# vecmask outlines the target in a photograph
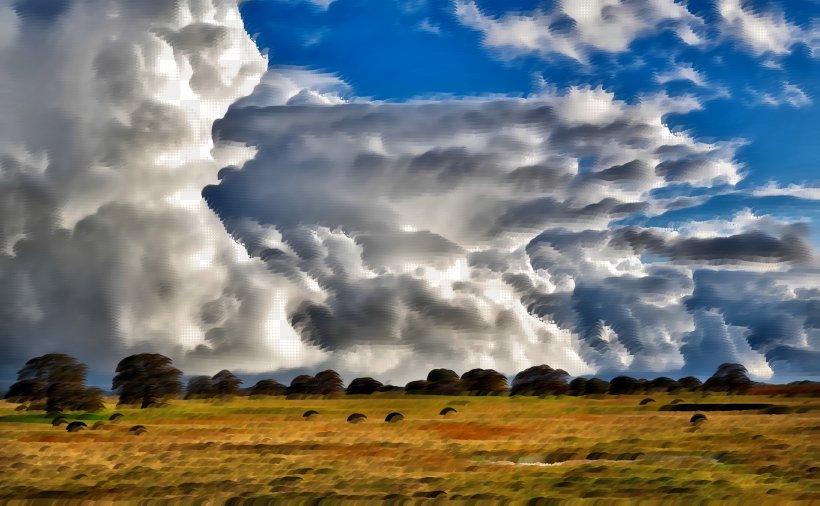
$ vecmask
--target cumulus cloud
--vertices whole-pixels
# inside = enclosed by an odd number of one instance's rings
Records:
[[[723,22],[722,29],[725,34],[735,40],[754,54],[759,55],[766,53],[781,55],[789,53],[793,45],[797,43],[805,43],[812,47],[811,31],[806,31],[795,25],[788,22],[782,13],[756,11],[739,0],[720,0],[716,6]]]
[[[252,95],[247,100],[253,107],[234,106],[213,128],[219,142],[252,146],[257,155],[241,167],[223,169],[219,184],[206,187],[202,194],[232,234],[288,281],[290,323],[304,339],[339,357],[372,349],[401,350],[425,362],[430,356],[462,369],[476,364],[512,372],[543,361],[576,373],[632,370],[636,372],[682,370],[716,339],[714,325],[686,302],[696,288],[696,272],[708,265],[739,268],[753,277],[761,265],[788,270],[814,261],[804,227],[754,217],[742,227],[713,226],[712,235],[695,225],[676,231],[613,226],[616,221],[668,203],[650,198],[651,191],[674,183],[706,187],[737,183],[741,167],[733,160],[737,142],[707,143],[668,129],[661,118],[672,110],[690,111],[700,106],[689,96],[648,95],[636,104],[625,104],[601,89],[573,88],[561,93],[546,92],[523,99],[468,99],[439,102],[376,103],[356,100],[333,106],[290,105],[282,98],[266,107]],[[736,343],[711,356],[728,360],[740,356],[763,375],[772,374],[762,354]],[[259,249],[260,236],[282,237],[270,250]],[[247,234],[247,220],[253,221],[256,234]],[[272,95],[266,84],[258,92]],[[400,365],[387,374],[400,375]]]
[[[222,367],[207,361],[216,354],[236,366],[262,370],[284,366],[294,360],[313,361],[291,329],[265,323],[285,309],[268,270],[234,243],[199,195],[224,163],[241,162],[247,150],[226,149],[212,152],[211,124],[237,98],[253,90],[267,64],[245,32],[235,1],[106,0],[47,2],[20,0],[0,7],[0,24],[14,29],[0,31],[0,108],[0,287],[0,355],[6,378],[29,356],[56,351],[72,353],[102,372],[111,370],[119,358],[137,350],[171,354],[189,373]]]
[[[684,5],[668,0],[645,2],[622,2],[615,0],[600,0],[580,2],[561,2],[558,7],[550,11],[537,10],[529,13],[508,13],[500,17],[493,17],[483,12],[473,0],[458,0],[455,4],[456,15],[461,23],[483,33],[485,46],[497,49],[509,56],[528,54],[550,55],[559,54],[585,63],[589,50],[595,50],[613,53],[626,51],[632,42],[644,36],[666,29],[673,31],[685,44],[694,45],[701,43],[700,31],[703,21],[689,12]]]
[[[129,352],[166,352],[187,373],[207,373],[224,368],[253,373],[335,368],[348,377],[376,374],[400,384],[434,368],[493,368],[509,374],[542,362],[574,373],[701,371],[706,360],[741,360],[762,376],[774,371],[807,371],[818,349],[817,262],[804,225],[755,216],[688,224],[676,230],[619,225],[622,221],[688,204],[652,197],[658,189],[731,187],[743,178],[735,154],[739,141],[706,141],[666,126],[665,115],[698,110],[701,102],[688,95],[650,94],[626,103],[604,89],[580,86],[518,98],[487,97],[384,103],[357,96],[338,76],[292,67],[270,68],[242,27],[236,3],[230,0],[64,0],[41,10],[22,0],[0,10],[0,90],[0,367],[11,375],[27,357],[49,352],[68,352],[104,372]],[[616,4],[602,1],[587,13],[567,2],[561,13],[538,14],[534,27],[547,22],[553,50],[580,59],[592,49],[618,53],[644,33],[669,27],[686,40],[699,21],[674,2]],[[459,2],[463,22],[481,24],[501,46],[526,47],[528,31],[520,42],[506,24],[526,19],[488,18],[470,2]],[[609,27],[599,34],[591,28],[599,22]]]
[[[813,102],[812,98],[800,87],[791,83],[785,82],[782,83],[778,92],[773,93],[759,92],[751,91],[754,98],[758,103],[774,106],[779,106],[787,104],[792,107],[799,108],[811,105]]]

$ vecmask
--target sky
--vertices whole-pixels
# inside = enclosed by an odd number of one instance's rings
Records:
[[[349,380],[365,375],[398,385],[424,377],[431,368],[492,368],[508,375],[544,362],[576,376],[709,376],[722,362],[742,362],[757,381],[820,380],[820,96],[820,4],[815,0],[588,0],[575,2],[507,0],[8,0],[0,5],[0,383],[9,383],[27,358],[51,352],[67,352],[91,366],[91,381],[106,386],[119,359],[137,352],[168,354],[186,374],[213,374],[226,367],[246,378],[290,378],[332,367]]]

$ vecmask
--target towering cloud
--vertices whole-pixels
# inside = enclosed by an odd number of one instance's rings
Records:
[[[225,368],[242,372],[335,368],[347,377],[369,375],[400,383],[434,368],[493,368],[510,374],[541,362],[577,374],[623,371],[708,374],[720,360],[743,361],[754,374],[812,374],[820,343],[818,263],[804,224],[747,213],[670,229],[641,226],[646,218],[691,204],[710,191],[731,189],[744,175],[734,153],[740,142],[708,141],[666,126],[667,115],[697,110],[702,104],[690,95],[657,92],[626,102],[599,88],[580,86],[518,98],[485,97],[388,103],[357,98],[350,86],[334,76],[297,68],[270,68],[245,31],[235,0],[65,0],[50,2],[20,0],[0,6],[0,298],[0,374],[10,378],[25,358],[49,352],[69,352],[98,371],[111,371],[120,357],[137,352],[167,353],[187,373],[209,373]],[[616,52],[662,21],[684,38],[699,21],[670,0],[639,10],[634,2],[605,10],[618,39],[600,40],[578,12],[573,26],[549,26],[579,56],[591,47]],[[463,22],[502,32],[511,18],[490,20],[470,2],[456,3]]]
[[[277,292],[273,276],[237,246],[199,196],[202,188],[214,179],[220,167],[248,156],[243,150],[212,150],[211,125],[233,101],[254,89],[267,64],[245,31],[235,2],[218,0],[98,0],[47,2],[19,0],[0,6],[0,23],[5,27],[0,44],[0,298],[0,365],[6,378],[27,357],[53,351],[70,352],[103,373],[111,370],[118,357],[137,351],[158,351],[182,359],[188,353],[206,359],[218,350],[226,352],[217,366],[182,360],[182,366],[209,371],[225,362],[261,370],[286,366],[294,360],[310,363],[298,340],[270,341],[282,328],[264,323],[277,308]]]
[[[302,338],[332,353],[344,369],[345,357],[367,350],[410,350],[416,364],[447,361],[452,367],[486,366],[512,372],[543,361],[573,372],[705,370],[699,357],[742,358],[760,375],[771,374],[764,354],[791,339],[774,333],[766,346],[743,341],[745,323],[718,315],[706,318],[702,304],[723,304],[702,294],[709,267],[744,269],[749,279],[758,279],[758,269],[807,269],[811,277],[817,274],[805,227],[752,216],[746,226],[726,233],[617,226],[618,221],[646,213],[659,213],[680,203],[652,197],[662,187],[685,184],[691,188],[735,184],[740,178],[732,143],[705,143],[664,126],[664,114],[700,107],[692,97],[647,96],[631,106],[598,89],[578,88],[521,99],[478,99],[443,102],[374,103],[356,100],[296,105],[285,94],[273,92],[276,82],[286,82],[293,97],[306,94],[309,87],[297,92],[291,70],[274,71],[251,97],[237,103],[213,129],[220,142],[245,144],[258,149],[252,162],[220,172],[220,184],[208,186],[202,193],[231,233],[289,284],[288,318]],[[783,315],[772,312],[762,320],[792,319],[807,325],[801,337],[815,332],[806,310],[795,307]],[[340,87],[326,80],[310,90],[318,97]],[[743,293],[762,299],[771,295]]]

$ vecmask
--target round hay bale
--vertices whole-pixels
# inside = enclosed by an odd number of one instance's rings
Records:
[[[63,416],[57,416],[51,422],[52,426],[57,427],[61,425],[68,424],[68,420]]]
[[[392,412],[386,416],[385,421],[386,422],[390,423],[394,423],[399,422],[404,420],[404,416],[400,413],[396,412]]]
[[[314,410],[309,410],[305,412],[304,412],[302,416],[305,420],[310,420],[314,419],[318,416],[318,412]]]
[[[450,415],[450,414],[458,412],[457,411],[457,410],[451,407],[446,407],[441,410],[439,414],[442,416]]]
[[[683,399],[678,398],[673,400],[669,403],[672,405],[678,404],[686,401]]]
[[[140,435],[147,432],[147,430],[144,426],[140,425],[135,425],[128,430],[128,432],[133,434],[136,435]]]
[[[652,402],[657,402],[652,398],[644,398],[644,399],[640,401],[639,405],[644,406],[642,405],[646,405]]]
[[[77,432],[81,430],[83,430],[87,428],[87,424],[83,422],[79,421],[75,421],[70,423],[66,426],[66,431],[69,432]]]
[[[101,421],[97,421],[96,423],[92,425],[91,430],[99,430],[105,427],[105,422]]]
[[[114,413],[107,419],[113,423],[115,423],[121,420],[125,416],[120,413]]]
[[[697,413],[690,418],[690,423],[693,424],[699,424],[706,421],[707,417],[703,414],[701,413]]]
[[[353,413],[347,418],[347,422],[352,423],[360,423],[364,422],[367,418],[366,415],[359,413]]]
[[[21,404],[16,407],[15,407],[14,411],[17,412],[24,411],[28,410],[28,405],[24,404]]]

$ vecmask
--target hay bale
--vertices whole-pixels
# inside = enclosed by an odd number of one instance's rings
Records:
[[[113,423],[116,423],[121,420],[125,416],[120,413],[114,413],[107,419]]]
[[[314,410],[309,410],[305,412],[304,412],[302,416],[305,420],[310,420],[314,419],[318,416],[318,412]]]
[[[87,428],[87,424],[83,422],[79,421],[75,421],[70,423],[66,426],[66,431],[69,432],[73,433]]]
[[[394,423],[399,422],[404,420],[404,416],[400,413],[396,412],[392,412],[386,416],[385,421],[386,422],[390,423]]]
[[[68,420],[63,416],[57,416],[52,420],[51,425],[55,427],[57,427],[61,425],[68,424]]]
[[[690,418],[690,424],[696,425],[704,422],[708,419],[707,418],[704,414],[700,413],[697,413]]]
[[[147,430],[144,426],[140,425],[135,425],[128,430],[128,432],[133,434],[136,435],[140,435],[147,432]]]
[[[675,405],[680,403],[685,402],[684,399],[678,399],[680,398],[676,399],[675,399],[670,402],[671,405]]]
[[[640,401],[639,405],[644,406],[642,405],[646,405],[652,402],[657,402],[652,398],[644,398],[644,399]]]
[[[457,412],[457,410],[451,407],[445,407],[438,413],[442,416],[444,416],[452,414]]]
[[[360,423],[364,422],[367,418],[366,415],[359,413],[353,413],[347,418],[347,422],[352,423]]]
[[[101,421],[97,421],[96,423],[92,425],[91,430],[99,430],[105,427],[105,422]]]

